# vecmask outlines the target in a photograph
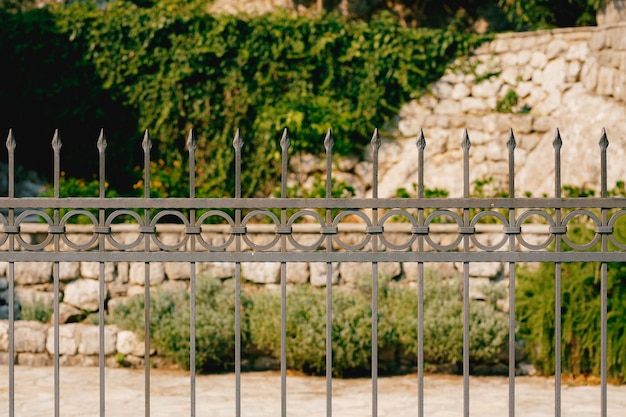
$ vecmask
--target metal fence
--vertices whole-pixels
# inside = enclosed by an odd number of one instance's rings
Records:
[[[287,179],[290,141],[286,129],[280,142],[282,150],[281,196],[277,198],[241,198],[241,163],[242,137],[238,131],[233,140],[235,185],[234,198],[196,198],[195,193],[195,137],[191,131],[187,143],[189,158],[189,198],[150,198],[150,140],[147,131],[144,140],[144,198],[105,198],[105,160],[106,140],[102,132],[97,143],[99,154],[99,197],[60,197],[60,139],[57,131],[52,142],[54,161],[54,196],[49,198],[15,198],[14,157],[16,142],[11,131],[6,142],[8,153],[8,196],[0,198],[2,232],[0,243],[9,249],[0,253],[0,261],[8,261],[9,306],[9,416],[14,417],[14,265],[20,262],[53,262],[54,308],[54,344],[55,416],[60,416],[59,367],[59,263],[74,261],[100,262],[100,415],[105,416],[104,345],[104,269],[107,262],[132,261],[145,263],[145,298],[150,298],[150,262],[187,262],[191,265],[190,292],[195,295],[196,263],[211,261],[233,262],[235,266],[235,394],[236,416],[241,416],[241,264],[248,262],[279,262],[281,297],[281,416],[287,416],[286,315],[286,267],[288,262],[321,262],[326,264],[326,415],[332,416],[332,275],[335,261],[371,263],[372,289],[371,415],[377,417],[378,379],[378,319],[379,263],[384,262],[415,262],[418,267],[418,384],[418,417],[424,417],[424,335],[423,308],[424,266],[429,263],[458,262],[463,264],[463,416],[469,416],[470,390],[469,382],[470,366],[469,319],[470,315],[469,270],[471,262],[507,262],[510,279],[509,304],[509,416],[515,415],[515,292],[516,262],[547,262],[555,265],[555,416],[561,416],[561,267],[564,262],[600,262],[601,268],[601,400],[599,407],[603,417],[607,414],[607,262],[626,262],[626,245],[614,235],[614,224],[625,214],[626,198],[610,197],[607,188],[607,138],[604,130],[599,143],[599,155],[601,191],[598,198],[562,198],[560,151],[562,144],[558,129],[553,142],[555,167],[554,196],[545,198],[518,198],[515,193],[515,138],[511,130],[506,146],[508,153],[508,198],[470,198],[470,138],[465,130],[461,144],[463,155],[463,198],[425,198],[424,157],[426,142],[421,132],[416,142],[417,198],[378,198],[378,153],[381,143],[377,130],[371,138],[372,167],[372,198],[331,198],[333,136],[329,129],[324,141],[326,152],[326,197],[315,199],[287,198]],[[66,234],[66,226],[74,216],[87,216],[93,224],[93,238],[80,244],[71,241]],[[589,242],[580,245],[568,237],[568,224],[577,216],[586,216],[595,227],[595,237]],[[184,225],[184,238],[176,244],[160,242],[156,234],[156,225],[172,216]],[[48,223],[48,234],[42,241],[33,243],[22,239],[19,227],[34,215]],[[203,238],[203,224],[215,217],[229,226],[231,232],[226,242],[216,245]],[[431,226],[441,215],[457,226],[458,235],[453,242],[444,244],[429,236]],[[247,226],[263,215],[276,228],[270,242],[256,243],[247,235]],[[122,217],[129,217],[137,224],[138,238],[130,243],[116,241],[110,226]],[[304,217],[319,225],[319,234],[316,242],[305,244],[297,241],[292,233],[293,225]],[[337,226],[349,216],[363,222],[362,241],[356,244],[342,241]],[[475,227],[488,216],[501,225],[501,239],[492,245],[480,241]],[[410,223],[410,235],[404,243],[395,243],[386,238],[384,227],[400,217]],[[548,239],[538,243],[525,239],[524,226],[533,217],[549,226]],[[150,344],[145,345],[145,415],[150,417]],[[195,299],[190,297],[190,369],[195,369]],[[195,372],[190,372],[191,417],[196,415]],[[150,302],[145,302],[145,341],[150,340]]]

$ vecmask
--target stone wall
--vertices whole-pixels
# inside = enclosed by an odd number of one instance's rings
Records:
[[[470,151],[470,178],[472,182],[493,177],[492,187],[501,190],[508,190],[508,154],[506,146],[510,128],[514,133],[517,145],[515,152],[516,190],[518,197],[530,192],[535,197],[554,194],[554,151],[552,143],[557,127],[564,143],[561,152],[563,184],[600,190],[600,152],[598,143],[604,127],[609,140],[608,157],[608,183],[611,188],[617,181],[626,179],[626,165],[622,163],[626,150],[626,22],[612,26],[577,28],[498,35],[495,40],[482,46],[468,59],[458,62],[418,100],[414,100],[403,106],[395,122],[380,131],[386,136],[379,155],[379,197],[393,197],[399,188],[410,190],[417,181],[417,149],[415,144],[419,131],[423,129],[427,145],[425,151],[425,187],[431,189],[439,188],[449,191],[451,196],[462,196],[463,165],[461,143],[466,128],[472,144]],[[364,160],[346,159],[336,165],[337,177],[354,186],[358,197],[371,195],[371,165],[366,154]],[[322,171],[324,164],[314,157],[306,157],[304,161],[292,160],[292,183],[299,182],[306,186],[313,173]]]

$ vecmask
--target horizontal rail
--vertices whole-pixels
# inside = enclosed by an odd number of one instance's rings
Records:
[[[626,207],[626,198],[621,197],[607,198],[441,198],[275,198],[147,198],[126,197],[106,198],[81,198],[77,197],[59,198],[29,198],[0,198],[0,209],[65,208],[102,209],[135,208],[160,209],[251,209],[312,208],[335,209],[402,208],[432,208],[457,209],[466,208],[499,209],[518,208],[531,209],[554,208],[586,208],[609,209]]]
[[[40,251],[38,252],[0,252],[0,261],[11,262],[74,262],[78,261],[89,262],[323,262],[423,262],[427,263],[456,262],[619,262],[626,262],[626,252],[545,252],[404,252],[326,252],[322,251],[304,252],[184,252],[177,251],[173,252],[58,252]]]

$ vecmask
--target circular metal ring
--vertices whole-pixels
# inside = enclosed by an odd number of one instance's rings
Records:
[[[321,228],[325,222],[321,215],[317,212],[313,210],[301,210],[292,215],[286,224],[290,227],[292,227],[298,218],[305,216],[310,216],[317,220],[321,230]],[[288,237],[290,243],[296,248],[302,250],[315,250],[319,248],[325,238],[325,236],[321,234],[317,240],[313,244],[309,245],[304,245],[298,242],[293,235],[294,234],[289,234]]]
[[[87,250],[91,248],[96,243],[98,239],[98,235],[96,233],[92,233],[91,239],[87,242],[83,244],[78,244],[71,241],[66,233],[61,234],[61,238],[66,245],[71,248],[77,250]],[[84,215],[88,217],[91,221],[94,227],[98,225],[98,221],[94,214],[84,209],[79,209],[75,210],[71,210],[64,215],[60,221],[61,226],[65,226],[72,217],[78,215]]]
[[[431,224],[434,219],[440,216],[450,217],[456,222],[459,227],[463,226],[463,221],[459,215],[449,210],[436,210],[428,215],[424,222],[424,226],[427,227]],[[431,239],[430,235],[426,235],[424,236],[429,245],[435,249],[441,251],[448,251],[453,249],[457,247],[460,243],[462,239],[462,235],[460,233],[455,240],[450,244],[446,245],[442,245],[435,242]]]
[[[576,216],[581,215],[585,215],[591,218],[597,227],[601,225],[601,220],[592,212],[588,210],[584,209],[576,209],[565,216],[562,221],[562,225],[566,226],[568,222],[572,220]],[[565,233],[563,236],[563,242],[572,248],[578,250],[586,250],[591,248],[598,242],[600,238],[599,234],[594,232],[594,237],[589,243],[585,244],[577,244],[573,243],[569,237]]]
[[[503,247],[506,243],[508,239],[508,234],[503,233],[502,239],[495,244],[491,245],[486,245],[480,242],[476,234],[472,234],[470,237],[474,245],[479,248],[485,251],[495,251]],[[471,227],[475,227],[478,223],[481,218],[490,216],[499,219],[502,223],[503,229],[508,226],[508,222],[504,215],[498,212],[491,210],[487,210],[478,213],[474,216],[470,224]]]
[[[538,250],[547,248],[549,244],[551,244],[554,239],[554,235],[550,234],[547,239],[543,242],[539,244],[532,244],[526,241],[523,236],[523,228],[522,224],[527,218],[533,215],[537,215],[544,218],[550,226],[554,226],[554,221],[551,216],[547,213],[543,211],[535,209],[531,209],[521,214],[518,218],[516,222],[516,227],[520,227],[522,233],[517,235],[518,242],[523,246],[529,249],[534,250]]]
[[[365,222],[366,227],[371,226],[371,222],[367,215],[360,211],[356,210],[347,210],[340,213],[335,217],[332,223],[333,227],[338,227],[339,222],[345,217],[352,215],[362,218]],[[371,235],[366,234],[364,239],[356,245],[350,245],[344,242],[340,239],[338,235],[333,236],[333,239],[341,248],[349,250],[357,250],[362,248],[369,243],[371,239]]]
[[[137,220],[137,225],[139,229],[145,225],[143,218],[139,214],[134,211],[127,209],[120,209],[116,210],[109,214],[105,223],[105,227],[111,227],[111,226],[116,218],[124,215],[128,215]],[[137,230],[138,236],[133,242],[127,244],[119,242],[113,237],[113,234],[108,234],[107,237],[108,242],[116,248],[122,250],[130,249],[134,248],[141,242],[144,237],[144,235]]]
[[[196,222],[195,227],[201,227],[204,221],[210,217],[214,216],[223,218],[229,224],[231,228],[234,226],[234,222],[232,218],[226,213],[222,211],[218,210],[209,210],[201,215]],[[230,234],[229,238],[223,243],[219,245],[213,245],[208,242],[201,232],[198,236],[198,242],[205,248],[211,251],[223,251],[232,243],[234,239],[234,235]]]
[[[269,217],[273,221],[276,226],[280,225],[280,221],[275,214],[268,210],[254,210],[247,214],[242,221],[242,226],[245,227],[250,220],[254,217],[258,215],[263,215]],[[263,245],[257,244],[252,241],[245,233],[243,236],[243,239],[250,248],[261,251],[266,250],[272,247],[277,243],[280,238],[280,234],[275,234],[274,238],[267,244]]]
[[[159,212],[152,218],[151,222],[151,226],[157,227],[158,220],[165,216],[169,215],[174,216],[182,220],[184,226],[189,226],[189,221],[180,211],[174,210],[164,210]],[[189,235],[184,234],[182,240],[176,244],[170,245],[163,243],[158,237],[156,233],[151,236],[153,242],[162,250],[174,251],[184,246],[188,240]]]
[[[15,225],[19,226],[22,221],[27,217],[33,215],[43,218],[49,226],[53,225],[55,223],[52,219],[45,211],[35,210],[27,210],[19,214],[15,221]],[[21,246],[29,250],[40,250],[44,248],[51,242],[53,238],[52,234],[48,232],[47,237],[41,242],[37,244],[32,244],[27,242],[22,238],[21,234],[17,234],[17,240]]]
[[[608,225],[613,228],[615,227],[615,223],[619,220],[619,218],[625,215],[626,215],[626,210],[621,210],[614,214],[613,214],[609,221]],[[618,241],[614,233],[613,233],[609,235],[609,240],[617,247],[621,249],[626,250],[626,243],[622,243]]]
[[[393,209],[382,216],[378,223],[380,226],[384,226],[385,221],[393,216],[401,216],[407,218],[414,227],[418,225],[414,217],[406,211],[399,209]],[[383,232],[379,237],[382,243],[387,247],[394,250],[400,250],[409,249],[415,240],[417,236],[414,234],[412,234],[409,240],[403,244],[397,245],[389,242],[385,237]]]

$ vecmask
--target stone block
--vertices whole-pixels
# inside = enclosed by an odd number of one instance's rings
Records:
[[[565,55],[565,59],[569,61],[577,60],[583,62],[588,58],[590,53],[589,46],[588,42],[577,42],[572,44],[571,44]]]
[[[286,279],[288,283],[294,283],[299,284],[308,283],[310,276],[309,265],[305,262],[288,262],[286,265]]]
[[[543,69],[546,64],[547,64],[548,60],[546,56],[543,52],[538,51],[534,51],[531,57],[530,64],[529,62],[530,66],[536,69]]]
[[[248,280],[255,283],[270,284],[275,284],[280,282],[280,263],[272,262],[262,262],[258,263],[242,263],[242,275]]]
[[[65,290],[63,300],[66,303],[82,310],[94,312],[98,310],[100,296],[104,297],[106,299],[107,295],[105,294],[100,295],[100,293],[98,281],[87,279],[80,279],[67,284]]]
[[[489,109],[485,101],[479,98],[473,97],[467,97],[461,100],[461,111],[464,113],[474,114],[478,114],[483,113],[489,110]]]
[[[52,272],[52,262],[18,262],[14,264],[14,280],[16,285],[38,284],[51,282]]]
[[[597,94],[608,96],[612,96],[614,92],[614,82],[617,72],[615,69],[606,67],[600,67],[598,73],[597,89],[596,90]]]
[[[129,270],[129,283],[137,285],[145,285],[145,262],[131,262]],[[151,286],[157,285],[163,282],[165,278],[165,274],[163,264],[158,262],[153,262],[148,264],[149,266],[149,281]]]
[[[191,276],[191,264],[188,262],[165,262],[163,266],[165,275],[168,279],[173,280],[189,280]],[[196,272],[200,269],[196,267]]]
[[[79,278],[80,274],[80,262],[59,262],[59,279],[62,281],[68,281]]]
[[[41,353],[45,352],[46,336],[47,326],[41,323],[32,321],[15,321],[14,335],[15,337],[14,346],[15,352],[22,353],[22,352],[37,353]]]
[[[310,275],[310,279],[311,285],[316,286],[326,286],[327,280],[327,263],[313,262],[309,263]],[[332,266],[331,281],[332,285],[335,285],[339,283],[340,269],[340,263],[334,262],[330,265]]]
[[[78,346],[74,336],[74,330],[76,326],[75,324],[66,324],[68,325],[59,326],[59,355],[75,355],[78,351]],[[53,325],[47,330],[46,348],[47,352],[52,355],[54,354],[54,342],[55,330]]]
[[[589,41],[589,48],[593,51],[598,51],[604,48],[607,44],[606,40],[607,36],[605,31],[599,30],[594,32]]]
[[[100,339],[99,326],[79,325],[74,326],[74,336],[78,343],[78,353],[85,355],[99,355],[100,351]],[[113,326],[104,326],[104,355],[110,355],[116,353],[117,331]]]
[[[206,275],[212,278],[217,279],[225,279],[234,277],[235,273],[235,264],[232,262],[205,262],[201,264],[201,274]]]
[[[137,357],[142,357],[145,352],[145,343],[136,336],[134,332],[125,330],[121,330],[117,333],[116,346],[116,351],[125,355],[131,355]]]
[[[580,79],[586,91],[591,93],[595,92],[598,80],[598,66],[597,61],[593,58],[589,58],[583,65],[581,70]]]
[[[95,279],[99,279],[100,273],[100,262],[80,262],[80,273],[81,277],[86,278]],[[114,279],[115,266],[114,263],[109,262],[104,264],[104,276],[105,282],[112,282]]]
[[[568,50],[570,46],[569,43],[564,40],[560,39],[553,39],[548,45],[546,49],[546,58],[549,60],[562,55],[566,51]]]

